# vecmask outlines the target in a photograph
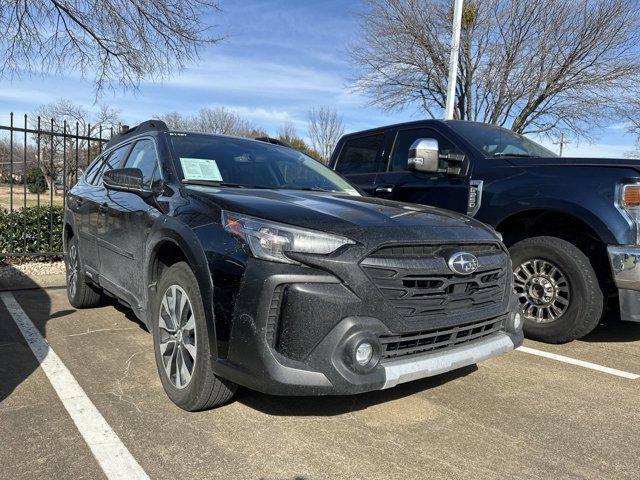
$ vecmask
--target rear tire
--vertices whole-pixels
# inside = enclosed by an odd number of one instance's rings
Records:
[[[178,262],[164,271],[159,281],[151,319],[155,356],[158,372],[166,394],[177,406],[187,411],[199,411],[223,405],[231,399],[237,387],[234,383],[216,376],[213,371],[209,341],[212,334],[209,330],[205,318],[202,298],[197,280],[186,262]]]
[[[67,240],[67,251],[64,256],[67,282],[67,294],[70,304],[75,308],[80,309],[98,307],[102,301],[102,294],[99,288],[87,282],[85,275],[76,237],[73,236]]]
[[[583,252],[570,242],[556,237],[541,236],[525,239],[511,246],[510,251],[514,272],[514,290],[518,298],[524,321],[523,331],[527,337],[549,343],[565,343],[585,336],[597,326],[603,314],[604,296],[593,267]]]

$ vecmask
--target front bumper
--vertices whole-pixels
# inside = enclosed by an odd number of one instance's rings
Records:
[[[619,290],[619,296],[621,319],[625,321],[629,321],[640,322],[640,246],[609,246],[607,247],[613,277],[615,284]]]
[[[255,302],[244,302],[234,315],[228,346],[228,356],[216,361],[216,373],[238,384],[266,393],[280,395],[334,395],[353,394],[393,387],[398,384],[443,373],[477,363],[514,349],[523,342],[522,330],[513,326],[513,314],[516,310],[515,301],[505,306],[500,315],[490,317],[501,323],[502,327],[482,337],[470,332],[468,341],[428,352],[382,359],[382,339],[399,334],[408,335],[409,330],[402,330],[400,321],[391,317],[384,309],[363,300],[332,275],[314,269],[271,265],[253,260],[247,275],[257,280],[243,286],[239,298],[255,298]],[[373,368],[364,370],[354,367],[349,354],[363,340],[372,342],[381,358]],[[465,322],[438,326],[438,331],[456,329]],[[291,338],[284,344],[277,343],[280,337]],[[285,293],[280,290],[281,285],[287,285]],[[281,316],[278,322],[273,321],[276,315]]]

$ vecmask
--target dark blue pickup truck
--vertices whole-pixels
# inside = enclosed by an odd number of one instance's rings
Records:
[[[468,214],[492,226],[501,233],[510,249],[514,272],[514,290],[525,318],[525,333],[531,338],[554,343],[566,342],[586,335],[596,327],[609,300],[618,300],[622,320],[640,321],[640,222],[640,161],[620,159],[560,158],[537,143],[503,128],[474,122],[424,120],[378,128],[346,135],[339,141],[329,165],[370,195],[407,202],[437,206]]]

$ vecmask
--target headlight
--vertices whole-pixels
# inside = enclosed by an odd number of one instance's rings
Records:
[[[222,210],[222,224],[225,230],[246,241],[255,257],[266,260],[284,263],[298,264],[298,262],[287,257],[286,253],[330,254],[345,244],[355,244],[352,240],[344,237],[282,224]]]
[[[636,181],[631,181],[619,184],[618,191],[617,205],[623,212],[634,224],[634,232],[636,235],[636,243],[640,242],[640,182]]]

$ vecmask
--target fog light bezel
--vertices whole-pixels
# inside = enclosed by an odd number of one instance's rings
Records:
[[[365,333],[358,333],[349,339],[349,340],[344,351],[344,360],[346,365],[352,370],[358,373],[369,373],[377,367],[381,359],[382,348],[378,339]],[[357,362],[356,357],[357,349],[364,343],[370,344],[372,351],[371,357],[367,363],[363,365]]]

